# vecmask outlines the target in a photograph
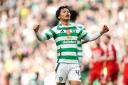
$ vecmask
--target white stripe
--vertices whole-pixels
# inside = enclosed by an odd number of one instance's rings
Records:
[[[74,60],[64,59],[59,59],[59,62],[62,63],[79,63],[78,60]]]
[[[79,47],[76,49],[81,50],[82,50],[82,47]]]
[[[69,56],[68,55],[72,56],[76,56],[76,52],[62,52],[61,55],[63,56],[67,56],[65,55]],[[60,56],[60,53],[57,53],[58,56]]]
[[[81,44],[81,41],[76,42],[79,44]]]
[[[63,45],[59,45],[58,48],[59,49],[61,48],[59,47],[64,48],[77,48],[77,44],[61,44]]]
[[[77,55],[79,56],[83,56],[82,53],[83,52],[78,52]]]
[[[52,28],[52,31],[56,34],[58,34],[60,32],[57,28],[57,26],[56,26]]]
[[[55,39],[56,42],[64,40],[68,40],[67,37],[68,36],[62,36]],[[69,40],[77,40],[77,36],[71,36],[71,39]]]

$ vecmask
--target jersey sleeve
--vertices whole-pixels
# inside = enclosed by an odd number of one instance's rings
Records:
[[[95,40],[101,36],[101,33],[100,32],[96,32],[92,34],[88,33],[86,32],[88,31],[86,31],[84,26],[80,24],[77,24],[77,26],[80,30],[80,39],[84,39],[82,40],[89,42],[87,41],[91,41]]]
[[[45,36],[47,40],[48,40],[55,37],[55,31],[54,33],[53,29],[50,29],[43,33],[43,36]]]
[[[86,29],[84,25],[80,24],[76,24],[76,26],[80,29],[84,29],[82,30]]]
[[[86,28],[80,28],[79,36],[81,40],[82,39],[88,34],[86,30],[84,29]]]
[[[54,38],[55,34],[55,32],[51,29],[48,30],[43,32],[41,36],[37,31],[36,35],[38,39],[38,40],[44,42],[42,41],[48,40],[52,38]]]

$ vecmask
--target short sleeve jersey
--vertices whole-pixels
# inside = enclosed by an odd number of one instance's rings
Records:
[[[57,48],[57,62],[64,63],[80,63],[78,62],[78,58],[81,54],[82,57],[82,51],[81,53],[82,49],[80,48],[79,49],[79,45],[81,47],[81,39],[83,39],[87,34],[86,30],[82,27],[84,26],[78,26],[78,25],[74,23],[70,23],[69,26],[64,26],[60,24],[59,24],[56,26],[48,30],[48,31],[44,33],[44,35],[47,39],[54,38]]]

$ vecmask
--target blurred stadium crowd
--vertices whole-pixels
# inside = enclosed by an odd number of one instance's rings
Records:
[[[45,43],[40,43],[36,38],[33,31],[33,26],[38,23],[42,25],[41,26],[40,32],[46,31],[48,29],[56,25],[57,22],[55,17],[55,13],[58,7],[65,4],[69,5],[75,10],[79,12],[79,16],[77,18],[76,22],[79,23],[83,24],[86,28],[86,30],[90,32],[98,30],[102,27],[102,25],[106,24],[109,26],[110,30],[109,34],[111,35],[112,39],[113,42],[116,47],[116,48],[118,55],[118,62],[120,63],[121,58],[125,53],[125,48],[128,43],[128,0],[0,0],[0,85],[43,85],[43,81],[46,76],[54,74],[55,63],[56,55],[56,48],[55,44],[53,40],[46,41]],[[83,45],[83,63],[88,62],[91,53],[89,54],[90,47],[90,43],[88,43]]]

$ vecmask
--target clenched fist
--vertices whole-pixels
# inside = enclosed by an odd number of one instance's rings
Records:
[[[107,25],[104,25],[102,31],[101,29],[101,34],[103,34],[109,31],[109,27],[108,29]]]
[[[39,31],[40,25],[35,25],[33,30],[35,31],[33,32],[38,32]]]

